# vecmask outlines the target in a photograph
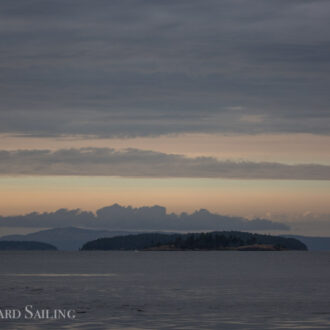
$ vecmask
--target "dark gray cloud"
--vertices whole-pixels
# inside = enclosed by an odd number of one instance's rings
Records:
[[[302,164],[292,165],[268,162],[251,162],[245,161],[237,162],[229,160],[221,160],[211,157],[203,157],[189,158],[182,155],[168,154],[152,151],[133,149],[118,150],[105,148],[83,148],[79,149],[62,149],[54,151],[46,150],[30,150],[0,151],[0,175],[81,175],[96,176],[100,175],[109,176],[136,177],[181,177],[214,178],[267,179],[312,180],[330,180],[330,166],[317,164]]]
[[[204,0],[163,1],[139,0],[104,1],[70,0],[21,0],[15,1],[5,0],[0,2],[0,132],[36,135],[85,134],[100,136],[135,136],[187,132],[254,133],[265,132],[303,132],[329,134],[330,121],[329,100],[330,74],[330,2],[323,0],[281,0],[277,1],[257,0]],[[261,116],[259,122],[243,120],[247,116]]]
[[[225,216],[212,213],[204,209],[202,209],[191,214],[183,213],[179,215],[172,213],[167,215],[166,208],[159,206],[133,208],[129,206],[125,207],[116,204],[97,210],[96,215],[88,211],[60,209],[54,212],[48,212],[42,213],[34,212],[29,214],[18,216],[0,217],[0,226],[9,227],[34,227],[45,228],[74,226],[92,228],[119,230],[288,230],[289,226],[281,223],[263,219],[248,220],[240,217]]]

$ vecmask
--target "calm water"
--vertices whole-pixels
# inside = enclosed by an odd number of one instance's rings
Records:
[[[1,252],[0,287],[0,309],[23,309],[27,305],[33,305],[33,309],[76,309],[76,320],[0,320],[0,328],[21,329],[212,329],[330,329],[330,253],[306,252]]]

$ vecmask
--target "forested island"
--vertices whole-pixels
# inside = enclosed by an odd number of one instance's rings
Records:
[[[85,243],[80,250],[136,250],[159,251],[198,250],[227,250],[250,251],[270,251],[293,250],[307,250],[306,245],[294,238],[288,238],[277,236],[265,235],[234,231],[224,231],[220,232],[197,233],[179,234],[148,233],[140,234],[102,238]]]
[[[56,250],[58,249],[54,246],[50,244],[41,242],[29,241],[0,241],[0,251],[6,250],[30,250],[28,251],[35,250]]]

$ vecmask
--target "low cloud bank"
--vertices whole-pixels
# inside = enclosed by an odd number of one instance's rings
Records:
[[[166,208],[158,206],[134,208],[129,206],[125,207],[116,204],[96,210],[96,214],[78,209],[74,210],[60,209],[54,212],[46,213],[39,213],[35,212],[24,215],[5,217],[0,217],[0,226],[7,227],[36,227],[41,228],[66,227],[71,226],[115,230],[215,230],[289,230],[290,228],[285,224],[264,219],[259,219],[249,220],[239,217],[226,216],[212,213],[205,209],[200,210],[190,214],[186,213],[182,213],[179,215],[172,213],[167,215]]]
[[[0,175],[71,175],[141,177],[179,177],[212,178],[245,179],[277,179],[300,180],[330,180],[330,166],[317,164],[299,164],[293,165],[271,162],[258,162],[221,160],[211,157],[203,157],[189,158],[182,155],[170,154],[152,151],[133,149],[118,150],[107,148],[82,148],[80,149],[61,149],[56,151],[46,150],[30,150],[0,151]]]

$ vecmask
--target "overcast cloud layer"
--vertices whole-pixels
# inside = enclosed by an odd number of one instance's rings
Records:
[[[302,132],[330,134],[329,92],[330,84],[330,2],[326,0],[263,0],[174,0],[115,0],[111,1],[61,0],[54,1],[36,0],[1,0],[0,5],[0,133],[14,133],[44,136],[64,134],[90,134],[98,136],[137,136],[187,132],[249,133],[268,132]]]
[[[330,180],[330,166],[315,164],[305,164],[291,165],[268,162],[236,162],[228,160],[223,161],[210,157],[189,158],[182,155],[168,154],[158,152],[134,149],[119,150],[103,148],[84,148],[80,149],[64,149],[55,151],[45,150],[34,150],[0,151],[0,175],[87,175],[91,176],[96,175],[132,177],[185,177],[208,178],[270,179],[309,180]]]

